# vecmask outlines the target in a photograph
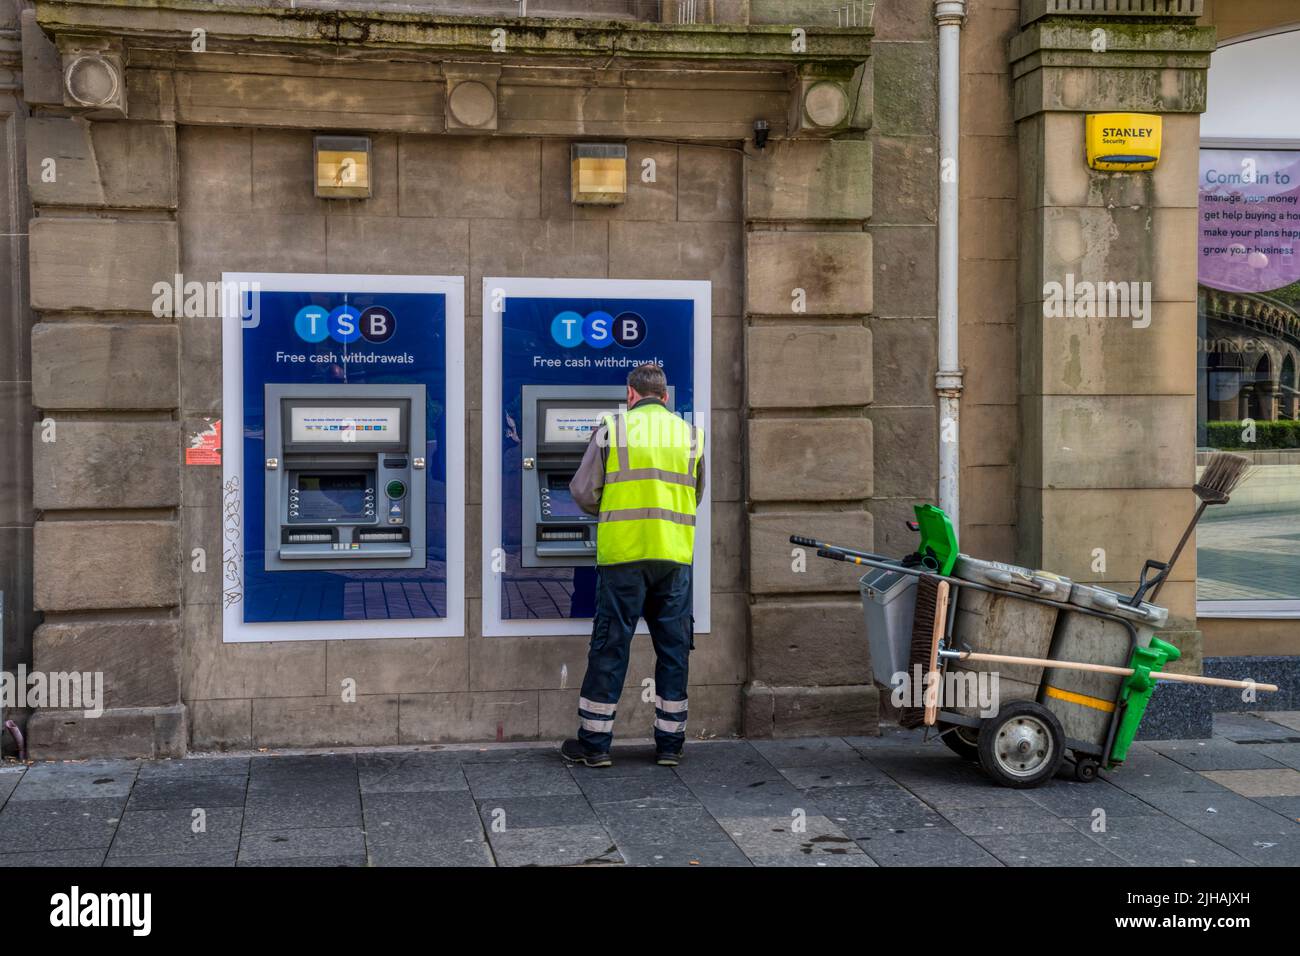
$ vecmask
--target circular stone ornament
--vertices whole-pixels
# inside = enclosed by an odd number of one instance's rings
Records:
[[[448,107],[455,120],[464,126],[478,128],[489,124],[495,114],[496,100],[493,91],[486,85],[478,81],[469,80],[456,84],[449,94]]]
[[[804,100],[804,111],[810,123],[821,128],[830,128],[842,125],[848,119],[849,107],[849,99],[843,87],[830,81],[819,81],[808,88]]]
[[[109,60],[97,55],[87,54],[76,57],[65,69],[65,87],[72,99],[82,106],[101,107],[116,99],[120,84],[118,69]]]

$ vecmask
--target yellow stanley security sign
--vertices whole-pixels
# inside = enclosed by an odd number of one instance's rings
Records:
[[[1159,161],[1161,148],[1162,119],[1159,115],[1136,113],[1103,113],[1086,115],[1087,162],[1092,169],[1108,171],[1140,171],[1153,169]]]

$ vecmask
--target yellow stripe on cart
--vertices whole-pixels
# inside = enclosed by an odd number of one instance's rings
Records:
[[[1084,706],[1108,713],[1115,711],[1114,702],[1050,686],[1046,686],[1045,691],[1047,696]]]

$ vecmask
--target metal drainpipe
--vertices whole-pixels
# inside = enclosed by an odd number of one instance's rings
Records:
[[[935,381],[939,407],[939,506],[948,514],[960,537],[959,491],[959,448],[960,398],[963,386],[958,344],[959,197],[958,188],[960,119],[960,47],[961,29],[966,16],[966,0],[936,0],[934,10],[939,36],[939,139],[940,173],[938,219],[938,368]]]

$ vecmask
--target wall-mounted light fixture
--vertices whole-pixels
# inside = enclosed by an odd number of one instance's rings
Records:
[[[575,204],[609,205],[622,204],[627,198],[627,147],[623,144],[589,143],[574,143],[571,148],[571,201]]]
[[[314,192],[318,198],[370,198],[372,189],[371,170],[371,142],[368,136],[352,136],[319,135],[314,138]]]

